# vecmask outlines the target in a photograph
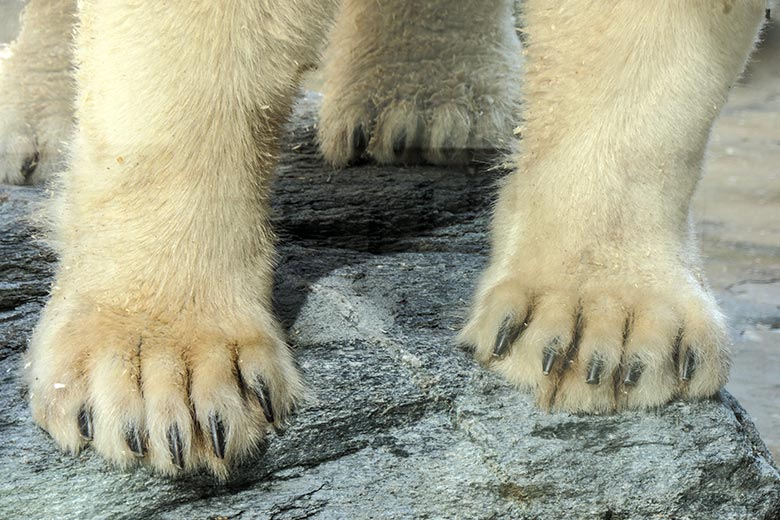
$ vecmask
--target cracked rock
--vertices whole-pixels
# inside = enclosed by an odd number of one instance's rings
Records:
[[[323,165],[315,148],[313,111],[318,99],[310,95],[298,105],[275,186],[274,220],[281,239],[275,304],[316,396],[298,412],[284,435],[271,437],[266,452],[243,466],[227,485],[219,485],[205,475],[170,481],[141,469],[125,473],[109,467],[89,449],[77,456],[63,455],[30,418],[18,373],[24,345],[45,298],[54,260],[25,216],[44,195],[33,187],[0,188],[0,433],[0,518],[238,518],[242,519],[345,518],[674,519],[773,520],[780,518],[780,475],[745,411],[725,391],[715,400],[697,403],[676,402],[655,413],[625,413],[613,416],[550,415],[533,407],[532,400],[481,368],[453,342],[477,276],[486,261],[486,223],[498,173],[480,169],[402,168],[367,165],[336,172]]]

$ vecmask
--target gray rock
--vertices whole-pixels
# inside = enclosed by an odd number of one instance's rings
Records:
[[[697,403],[676,402],[655,413],[627,413],[603,417],[545,413],[533,407],[532,400],[478,366],[453,341],[478,274],[486,260],[485,224],[498,173],[478,169],[384,168],[368,164],[342,171],[331,171],[320,162],[314,145],[311,97],[299,106],[276,183],[275,214],[282,260],[277,279],[277,312],[285,323],[316,397],[299,411],[284,435],[272,436],[263,455],[244,466],[226,486],[204,476],[167,480],[141,469],[126,473],[113,469],[88,450],[77,456],[63,455],[31,421],[18,371],[26,339],[45,299],[54,259],[24,216],[42,199],[42,192],[32,188],[0,188],[0,433],[0,518],[423,518],[732,519],[767,520],[780,518],[780,474],[742,407],[724,391],[717,400]]]

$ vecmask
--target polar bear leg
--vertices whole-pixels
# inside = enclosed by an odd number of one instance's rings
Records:
[[[0,183],[31,184],[45,180],[54,172],[64,168],[64,152],[73,124],[72,38],[76,6],[75,0],[30,0],[23,13],[21,31],[16,41],[11,45],[9,58],[0,63],[0,161]]]
[[[336,167],[344,166],[366,153],[381,163],[404,163],[422,160],[439,164],[463,162],[484,151],[508,147],[518,120],[520,49],[512,14],[513,0],[438,0],[423,2],[412,0],[344,0],[324,58],[324,98],[320,115],[319,137],[325,159]]]
[[[295,92],[299,63],[309,60],[325,13],[322,1],[189,0],[130,2],[79,1],[81,25],[77,39],[78,125],[70,171],[61,177],[61,190],[52,210],[62,257],[50,300],[35,331],[28,354],[31,408],[35,419],[66,450],[77,451],[89,443],[103,456],[121,466],[143,461],[164,474],[205,467],[220,477],[257,447],[269,426],[279,424],[302,395],[301,379],[271,308],[273,241],[267,214],[269,179],[275,160],[278,132]]]
[[[476,348],[476,357],[519,385],[533,390],[541,404],[568,410],[603,411],[657,406],[675,397],[698,398],[713,395],[726,381],[728,369],[727,338],[720,313],[704,279],[689,216],[689,203],[698,179],[710,128],[748,56],[764,11],[764,1],[659,0],[653,2],[525,1],[527,49],[521,151],[516,159],[517,170],[504,185],[494,217],[491,261],[475,297],[471,319],[461,337]]]

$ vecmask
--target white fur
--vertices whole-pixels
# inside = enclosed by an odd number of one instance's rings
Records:
[[[361,151],[356,140],[356,131],[365,133],[366,153],[380,163],[408,163],[423,160],[437,164],[461,163],[470,158],[496,148],[510,149],[513,130],[519,116],[520,85],[517,75],[521,65],[521,51],[514,25],[512,0],[480,0],[438,1],[390,0],[383,2],[381,8],[365,0],[344,0],[323,59],[324,98],[320,113],[319,137],[325,160],[340,168],[359,158]]]
[[[44,181],[53,173],[64,168],[65,151],[72,127],[72,107],[74,92],[71,75],[72,69],[72,34],[75,17],[75,2],[71,0],[31,0],[25,8],[21,33],[9,50],[10,58],[0,61],[0,183],[31,184]]]
[[[528,1],[524,5],[525,75],[521,93],[519,50],[507,0],[446,2],[345,0],[325,55],[326,94],[320,133],[325,158],[340,166],[356,158],[355,128],[364,126],[368,153],[379,161],[464,160],[462,150],[504,145],[523,101],[522,144],[514,157],[515,171],[502,186],[493,226],[493,252],[462,339],[476,346],[476,357],[536,394],[541,405],[596,412],[656,406],[675,396],[696,398],[713,394],[725,381],[728,364],[722,319],[702,275],[688,212],[709,130],[750,50],[764,7],[762,0]],[[269,180],[276,159],[279,129],[286,116],[302,70],[316,60],[317,45],[338,5],[323,0],[121,1],[82,0],[77,44],[77,129],[69,171],[62,178],[52,209],[62,259],[50,300],[33,337],[29,353],[32,414],[63,448],[76,451],[87,442],[79,435],[78,412],[86,408],[93,419],[93,447],[117,465],[135,464],[126,439],[129,426],[144,432],[144,461],[163,473],[175,473],[167,434],[175,423],[181,437],[185,470],[206,467],[220,477],[257,446],[267,426],[260,401],[239,387],[263,379],[280,419],[303,394],[301,381],[270,308],[274,240],[267,218]],[[4,152],[0,179],[21,182],[19,161],[47,134],[43,108],[26,111],[6,95],[16,87],[34,105],[48,106],[51,94],[27,95],[20,58],[4,71],[6,126],[0,128]],[[67,4],[32,0],[16,51],[20,57],[55,46],[48,34],[69,34]],[[507,318],[528,327],[501,358],[492,355],[501,324]],[[225,459],[214,454],[209,420],[216,413],[227,427]],[[689,382],[680,379],[681,359],[694,352],[697,370]],[[604,365],[600,384],[584,383],[593,356]],[[634,387],[621,383],[634,362],[644,370]],[[541,372],[545,349],[557,354],[550,375]],[[57,79],[66,83],[68,65],[56,61]],[[71,117],[61,106],[54,109],[62,123]]]
[[[711,126],[748,55],[763,14],[764,1],[731,2],[659,0],[651,3],[568,0],[554,4],[540,0],[525,2],[526,64],[521,150],[515,155],[516,171],[503,185],[493,223],[491,263],[482,279],[470,321],[460,337],[477,348],[477,357],[520,385],[534,390],[541,404],[571,410],[609,411],[625,407],[653,407],[678,396],[693,398],[712,395],[725,383],[728,366],[723,320],[705,282],[689,217],[689,202],[701,172],[703,154]],[[521,322],[531,316],[532,322],[504,359],[492,359],[496,333],[505,315]],[[605,362],[601,385],[585,385],[586,374],[594,354]],[[681,381],[678,373],[688,350],[694,351],[699,366],[690,382]],[[543,351],[558,337],[556,364],[550,375],[542,374]],[[631,364],[638,362],[645,370],[634,388],[621,384]],[[580,333],[579,351],[571,349],[576,329]]]

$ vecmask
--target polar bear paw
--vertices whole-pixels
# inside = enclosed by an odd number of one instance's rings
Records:
[[[65,168],[66,149],[72,127],[72,121],[69,115],[53,115],[33,123],[22,110],[12,106],[0,107],[0,183],[13,184],[37,184],[43,182],[53,174]]]
[[[320,112],[319,139],[325,160],[336,167],[343,167],[362,158],[371,158],[382,164],[427,162],[435,164],[461,164],[485,154],[510,149],[514,141],[513,131],[519,121],[521,50],[510,13],[494,14],[468,11],[467,6],[453,6],[450,13],[426,12],[437,6],[421,6],[412,28],[408,19],[361,4],[345,10],[333,32],[323,65],[324,97]],[[488,12],[508,6],[495,4],[485,8]]]
[[[533,392],[539,405],[545,408],[574,412],[607,413],[625,409],[648,409],[660,406],[674,398],[697,399],[712,396],[726,383],[729,367],[728,342],[723,318],[709,292],[692,277],[663,272],[651,278],[664,283],[644,284],[648,273],[629,270],[605,277],[596,270],[581,278],[569,278],[565,272],[554,273],[562,263],[551,261],[544,267],[515,266],[506,276],[497,276],[478,292],[471,318],[460,336],[462,342],[474,347],[476,359],[518,386]]]
[[[219,328],[204,330],[203,320],[178,318],[173,323],[68,299],[65,304],[50,303],[36,331],[27,359],[31,406],[34,418],[66,452],[76,453],[89,445],[116,466],[127,467],[142,463],[163,474],[174,475],[205,468],[222,480],[226,478],[231,468],[260,448],[269,428],[280,425],[302,395],[302,382],[290,351],[277,332],[265,330],[235,332],[234,336]]]

